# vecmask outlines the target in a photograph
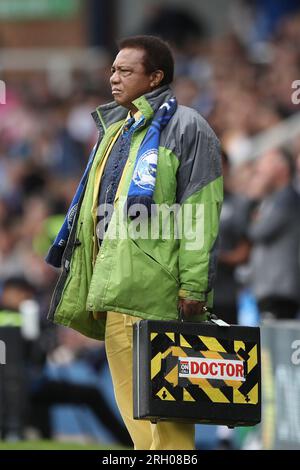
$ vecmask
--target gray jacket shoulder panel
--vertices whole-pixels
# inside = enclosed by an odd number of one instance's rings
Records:
[[[206,135],[213,140],[214,139],[219,143],[218,139],[213,130],[205,119],[195,110],[185,106],[179,105],[174,115],[162,133],[160,143],[160,145],[166,147],[171,150],[177,157],[180,161],[184,158],[184,154],[182,152],[183,146],[188,141],[193,140],[193,137],[199,132],[202,134]]]
[[[179,106],[170,122],[162,134],[160,145],[169,149],[176,155],[180,163],[177,176],[177,201],[181,203],[192,194],[222,175],[222,171],[220,151],[220,143],[214,132],[205,119],[196,111],[190,108],[183,106]]]

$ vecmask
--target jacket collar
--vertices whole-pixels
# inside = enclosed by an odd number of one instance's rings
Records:
[[[146,122],[153,116],[159,107],[173,95],[172,91],[168,85],[165,85],[134,100],[133,103],[138,110],[145,116]],[[114,101],[100,106],[96,108],[92,115],[98,129],[105,132],[108,127],[114,123],[125,119],[128,113],[128,109],[121,106]]]

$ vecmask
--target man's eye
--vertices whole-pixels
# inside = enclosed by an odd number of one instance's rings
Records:
[[[127,76],[131,74],[131,70],[123,69],[122,68],[121,73],[123,76]]]

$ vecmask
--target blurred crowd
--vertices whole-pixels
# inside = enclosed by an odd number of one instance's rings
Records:
[[[300,134],[286,145],[268,150],[257,159],[244,159],[245,150],[253,137],[285,121],[300,111],[300,106],[292,102],[292,83],[300,77],[300,12],[281,19],[268,38],[249,39],[249,29],[236,27],[223,37],[188,41],[174,47],[176,66],[175,94],[180,104],[196,108],[208,121],[222,142],[225,189],[225,198],[221,218],[218,277],[216,281],[215,304],[216,314],[230,323],[255,324],[262,319],[295,319],[299,317],[300,213]],[[75,333],[68,335],[47,322],[46,314],[58,272],[44,263],[44,257],[61,224],[91,150],[97,138],[96,128],[90,114],[97,106],[112,99],[108,85],[110,62],[95,72],[76,71],[72,78],[72,87],[67,94],[50,88],[44,75],[7,81],[6,105],[0,105],[0,310],[20,312],[23,300],[34,300],[39,310],[37,333],[26,338],[25,359],[30,383],[26,390],[34,412],[24,418],[28,425],[34,426],[46,437],[50,427],[35,420],[34,400],[40,404],[63,403],[64,389],[70,397],[65,380],[60,380],[61,390],[55,389],[51,398],[43,396],[43,373],[48,386],[53,377],[45,372],[49,364],[58,368],[84,357],[95,375],[100,373],[92,352],[102,346],[82,339]],[[20,434],[20,425],[14,417],[3,433],[7,436]],[[100,397],[88,395],[87,402],[91,409]],[[129,443],[121,432],[115,435],[116,442]],[[98,416],[106,422],[111,418]]]

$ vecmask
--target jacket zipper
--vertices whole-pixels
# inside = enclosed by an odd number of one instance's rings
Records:
[[[103,241],[105,234],[106,230],[105,228],[106,222],[106,218],[107,216],[105,215],[108,193],[110,191],[112,184],[113,183],[110,183],[106,190],[105,195],[104,206],[103,225],[104,231],[102,235],[103,235],[102,241]],[[98,248],[100,249],[101,247],[97,233],[97,228],[95,225],[94,232],[94,233],[97,238]],[[95,264],[95,262],[97,257],[96,250],[95,250],[93,260]],[[96,216],[95,221],[97,224],[97,218]]]
[[[73,249],[72,236],[74,236],[73,230],[76,230],[77,226],[77,223],[80,211],[81,205],[85,192],[88,180],[88,177],[84,186],[81,197],[79,201],[77,211],[73,223],[69,237],[64,253],[62,260],[62,272],[61,272],[55,287],[52,297],[47,317],[48,319],[53,320],[58,306],[61,300],[61,298],[68,275],[70,268],[71,256]],[[103,139],[105,132],[99,130],[99,139],[96,146],[93,159],[95,159],[98,149]],[[99,163],[100,165],[103,159]],[[70,245],[72,246],[70,251]],[[92,170],[93,163],[91,167]]]

